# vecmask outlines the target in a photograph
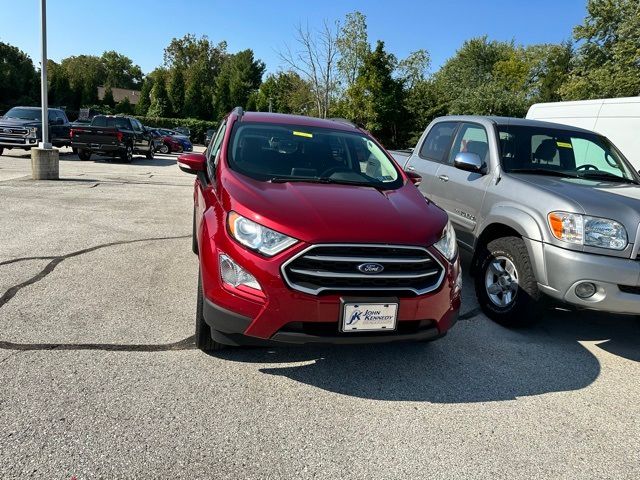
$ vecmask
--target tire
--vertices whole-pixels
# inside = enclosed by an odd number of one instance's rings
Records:
[[[0,147],[0,156],[3,155],[4,149],[3,147]]]
[[[167,154],[170,153],[170,149],[168,145],[164,144],[162,144],[159,149],[159,152],[163,154]]]
[[[132,161],[133,157],[133,148],[131,144],[127,144],[124,151],[120,153],[120,159],[124,162],[129,163]]]
[[[197,348],[205,352],[217,351],[225,348],[226,346],[215,341],[211,336],[211,330],[205,321],[203,316],[204,298],[200,272],[198,272],[198,289],[196,314],[195,337],[195,343]]]
[[[78,156],[80,160],[85,161],[89,161],[91,157],[92,153],[85,150],[81,149],[79,150],[78,151]]]
[[[153,145],[154,144],[150,143],[149,148],[145,155],[146,159],[152,160],[154,157],[154,150]]]
[[[516,328],[530,325],[535,322],[541,309],[542,295],[539,290],[526,247],[522,239],[518,237],[503,237],[492,241],[480,250],[477,263],[478,267],[475,277],[475,290],[481,308],[486,315],[497,323],[510,328]]]
[[[194,254],[198,255],[199,253],[196,231],[196,226],[195,217],[196,213],[195,206],[193,210],[192,232],[192,250]]]

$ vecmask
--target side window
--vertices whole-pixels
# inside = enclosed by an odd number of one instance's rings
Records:
[[[102,116],[98,116],[94,118],[92,122],[92,126],[101,127],[106,127],[107,124],[106,117]]]
[[[135,131],[139,132],[143,131],[142,126],[138,120],[136,119],[131,119],[132,124]]]
[[[453,122],[443,122],[435,125],[428,134],[423,143],[420,149],[419,156],[422,158],[442,163],[446,158],[454,135],[458,124]]]
[[[465,152],[477,154],[484,163],[488,163],[489,147],[487,134],[485,128],[481,126],[473,124],[463,124],[459,130],[454,141],[449,158],[449,164],[453,164],[456,154]]]
[[[560,153],[557,144],[556,139],[546,135],[531,135],[531,141],[532,163],[537,164],[541,164],[559,166],[561,165],[560,158]]]
[[[217,164],[217,159],[226,130],[226,122],[223,122],[219,128],[217,132],[210,145],[209,150],[208,158],[209,162],[213,165]]]
[[[226,121],[223,121],[218,130],[216,134],[212,139],[210,143],[209,147],[206,153],[207,159],[207,170],[209,177],[211,181],[215,181],[215,168],[217,164],[218,160],[218,155],[225,135],[226,129]]]

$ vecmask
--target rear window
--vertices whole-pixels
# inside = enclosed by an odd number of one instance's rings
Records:
[[[130,129],[130,125],[128,119],[123,117],[115,117],[95,116],[92,122],[92,126],[101,127],[119,128],[126,129]]]
[[[402,179],[394,164],[374,141],[363,134],[338,130],[290,125],[251,123],[240,122],[235,124],[230,143],[228,161],[232,169],[259,181],[302,181],[306,179],[331,183],[351,183],[386,188],[395,188],[402,184]]]

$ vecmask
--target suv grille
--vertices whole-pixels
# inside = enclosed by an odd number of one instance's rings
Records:
[[[404,246],[331,244],[312,246],[300,253],[283,265],[282,270],[285,281],[292,289],[316,295],[322,292],[377,291],[401,291],[419,295],[435,290],[440,286],[445,272],[444,268],[425,248]],[[365,273],[359,268],[366,264],[375,264],[384,268],[376,273]]]

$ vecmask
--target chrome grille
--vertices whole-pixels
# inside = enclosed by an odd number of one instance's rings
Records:
[[[26,137],[29,132],[27,129],[20,127],[4,127],[0,126],[0,136],[7,138],[19,138]]]
[[[422,294],[438,289],[445,274],[445,270],[441,263],[429,253],[427,249],[420,247],[380,245],[340,244],[325,244],[311,246],[291,259],[282,266],[282,274],[287,284],[295,290],[316,295],[325,292],[370,292],[374,294],[387,291],[404,292],[411,294]],[[378,273],[365,273],[358,267],[366,264],[376,264],[384,268]]]

